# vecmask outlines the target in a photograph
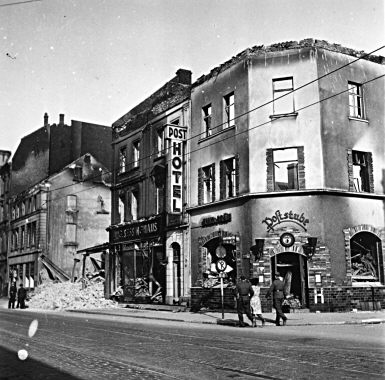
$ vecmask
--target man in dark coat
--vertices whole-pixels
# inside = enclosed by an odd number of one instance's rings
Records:
[[[24,309],[25,307],[25,301],[27,294],[27,292],[25,288],[24,288],[22,283],[21,283],[17,293],[18,298],[17,307],[17,308]]]
[[[249,281],[246,280],[245,276],[241,275],[240,278],[240,282],[236,286],[237,311],[238,315],[239,322],[239,326],[242,327],[248,326],[244,322],[243,317],[244,312],[253,324],[253,318],[250,307],[250,298],[255,294]]]
[[[266,295],[266,298],[270,297],[271,293],[273,296],[273,307],[275,308],[276,312],[276,321],[275,321],[277,326],[280,326],[280,319],[284,320],[283,321],[283,325],[286,325],[287,318],[283,312],[282,309],[282,303],[285,297],[284,292],[284,282],[282,277],[278,274],[277,274]]]
[[[10,287],[9,294],[9,299],[8,306],[9,310],[10,308],[14,309],[15,308],[15,304],[17,293],[16,283],[12,283]]]

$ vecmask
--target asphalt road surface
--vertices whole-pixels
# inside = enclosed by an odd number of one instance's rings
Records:
[[[68,313],[37,313],[26,310],[6,310],[0,310],[0,378],[16,380],[23,379],[142,379],[309,379],[313,380],[322,379],[385,379],[385,355],[384,325],[293,326],[277,327],[272,325],[262,328],[244,328],[131,318]],[[26,350],[29,356],[22,361],[18,356],[19,350]],[[30,324],[34,319],[38,321],[36,334]]]

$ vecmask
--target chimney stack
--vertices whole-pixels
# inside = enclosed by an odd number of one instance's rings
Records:
[[[59,114],[59,125],[64,125],[64,114]]]
[[[48,115],[46,112],[44,115],[44,125],[45,127],[48,126]]]
[[[179,69],[176,73],[178,82],[182,84],[191,85],[191,81],[192,73],[190,70],[183,69]]]

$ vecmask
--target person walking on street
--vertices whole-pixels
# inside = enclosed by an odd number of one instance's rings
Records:
[[[282,319],[284,327],[286,324],[287,318],[283,312],[282,309],[282,303],[285,297],[284,292],[284,283],[283,278],[279,275],[281,274],[277,274],[266,295],[266,298],[270,297],[271,293],[273,297],[273,307],[275,308],[276,312],[276,326],[280,326],[280,319]]]
[[[25,301],[27,294],[27,292],[25,288],[24,288],[22,283],[21,283],[17,293],[18,298],[17,307],[17,308],[24,309],[25,307]]]
[[[265,324],[265,320],[263,316],[262,315],[262,310],[261,306],[260,291],[259,282],[258,278],[254,278],[250,280],[254,294],[251,298],[250,303],[251,308],[253,317],[253,327],[256,327],[256,319],[258,318],[262,323],[262,328]]]
[[[251,313],[250,304],[250,297],[252,297],[254,293],[251,285],[249,281],[247,281],[244,275],[240,275],[240,282],[236,286],[237,311],[238,315],[239,323],[239,327],[243,327],[247,326],[243,319],[243,314],[245,313],[253,325],[253,317]]]
[[[9,296],[8,309],[12,308],[13,309],[15,308],[15,304],[17,293],[16,283],[13,282],[10,287],[9,294]]]

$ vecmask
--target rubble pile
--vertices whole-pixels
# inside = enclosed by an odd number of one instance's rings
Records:
[[[28,308],[51,310],[55,310],[59,311],[69,309],[83,309],[104,308],[119,307],[115,301],[104,299],[104,287],[103,282],[90,282],[86,283],[78,282],[73,283],[68,281],[69,282],[57,283],[49,282],[39,286],[29,295],[30,297],[28,304]]]

